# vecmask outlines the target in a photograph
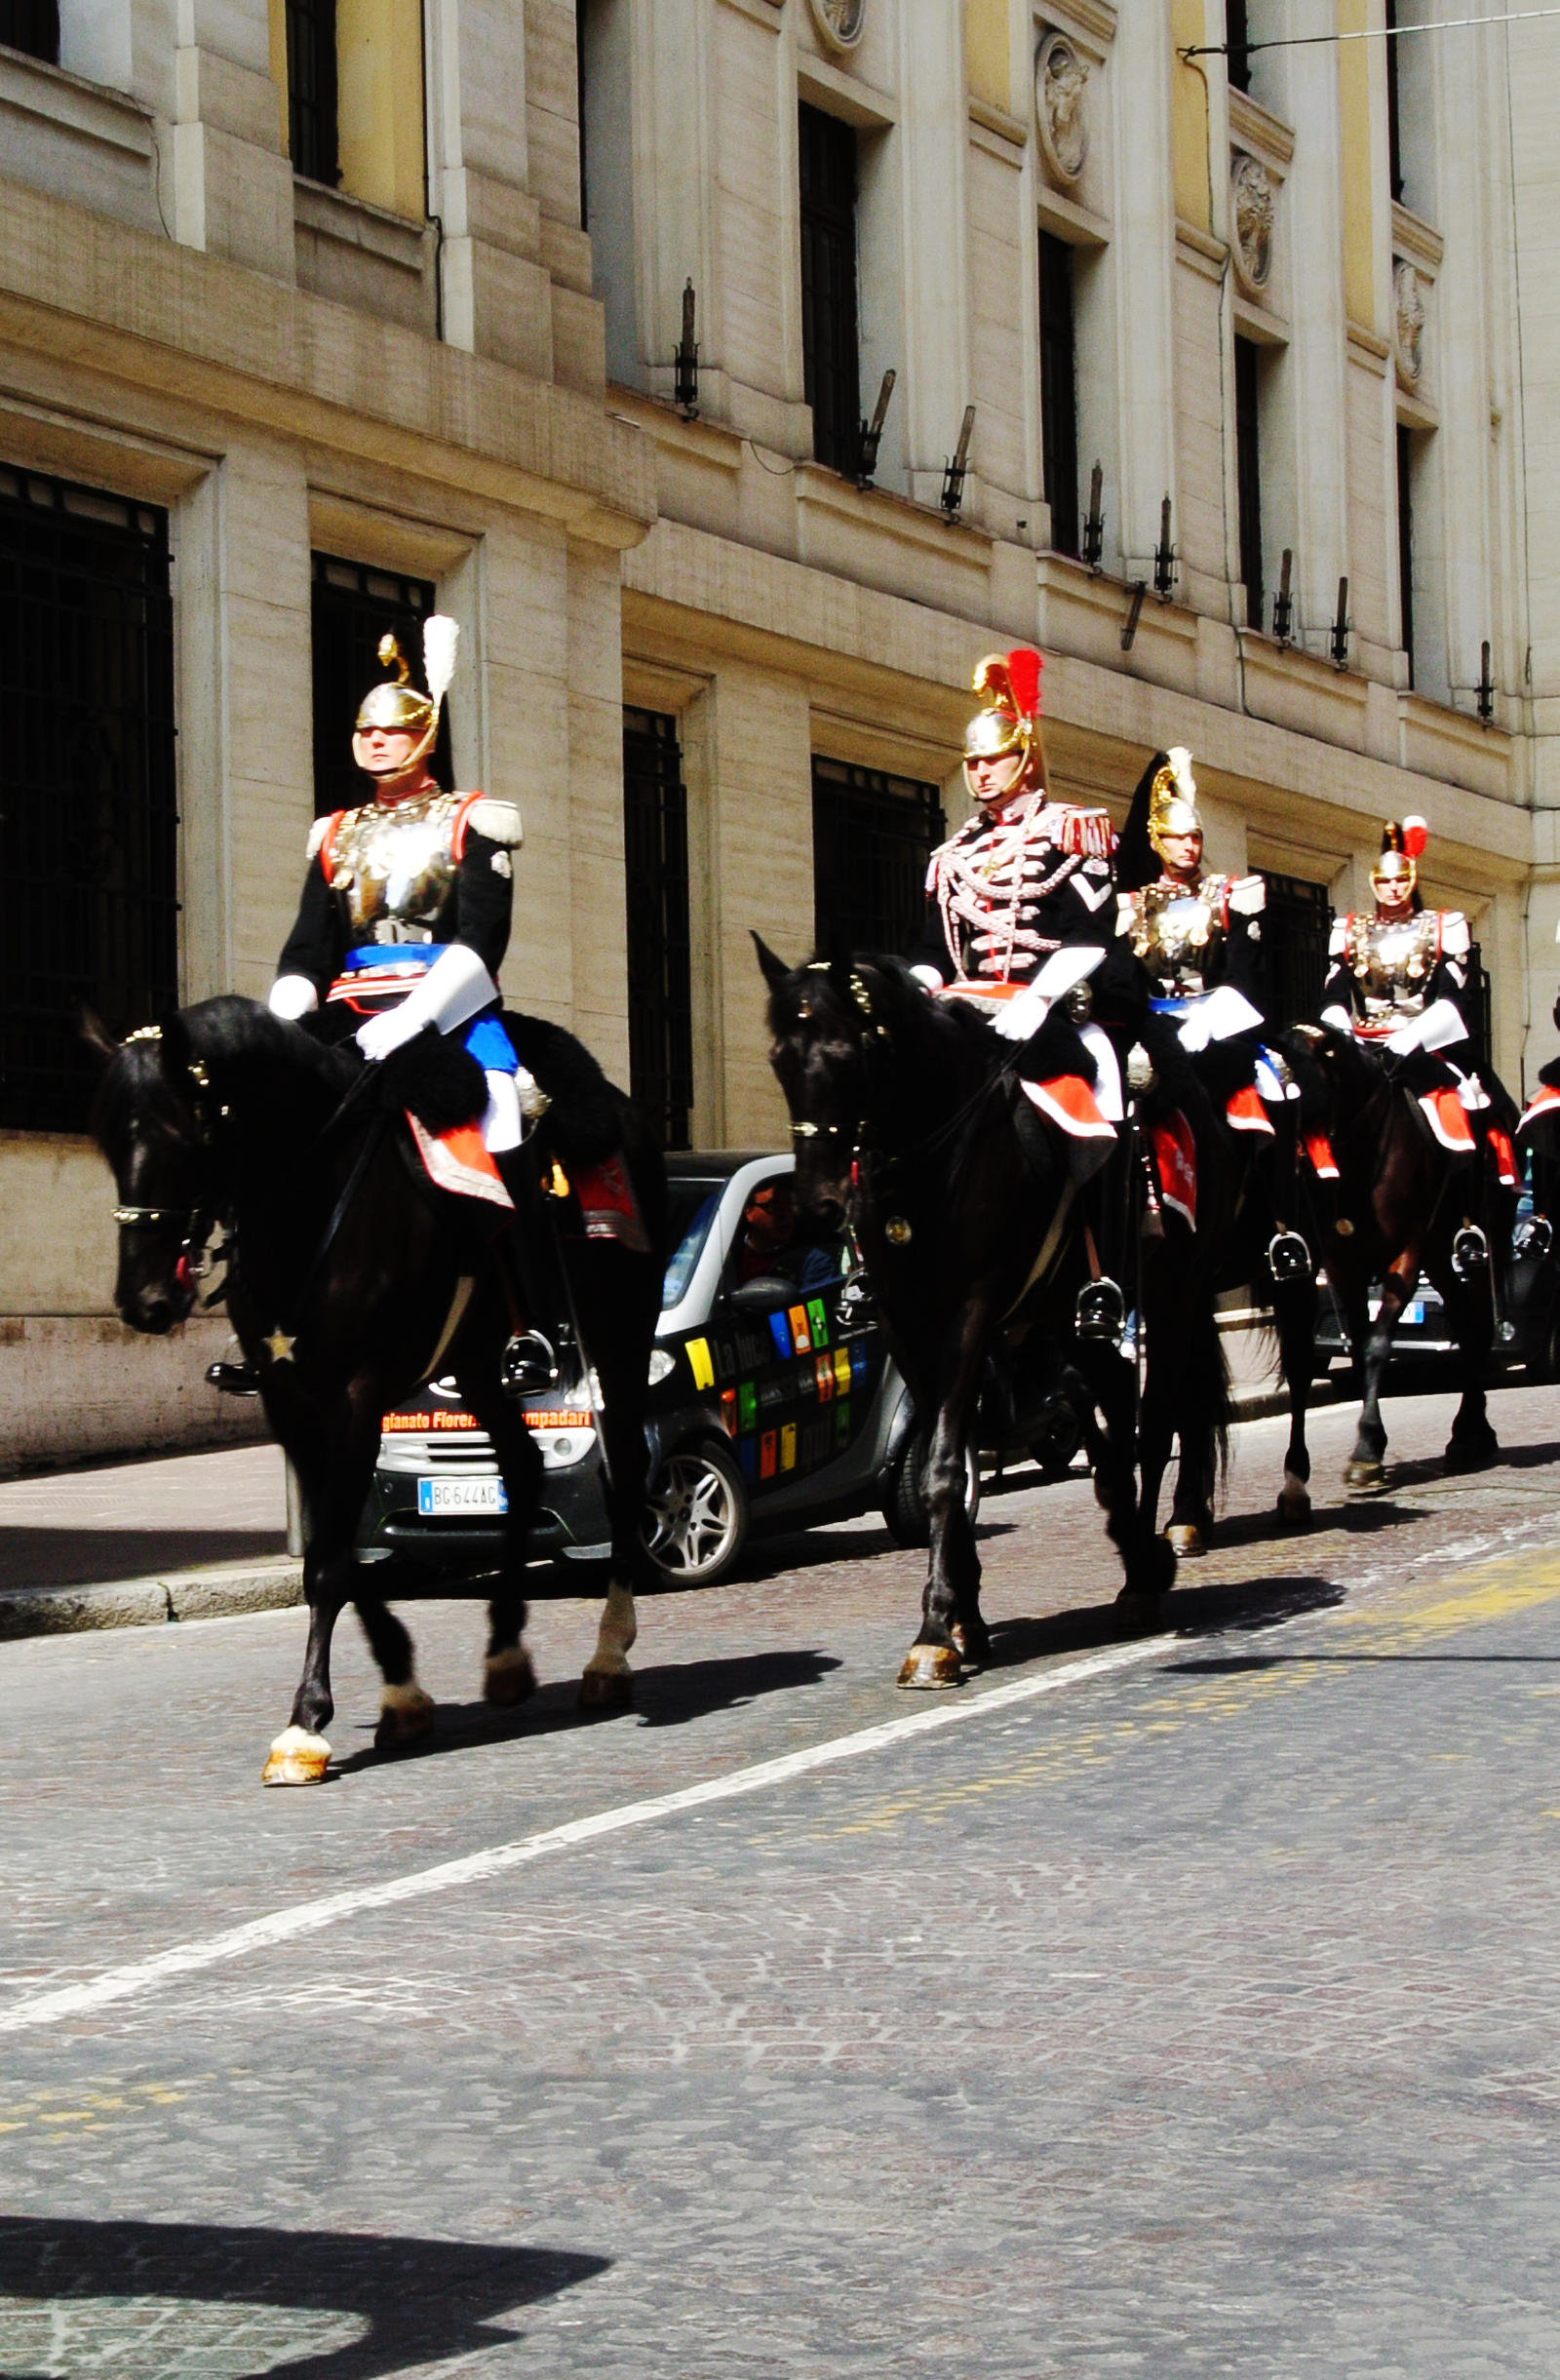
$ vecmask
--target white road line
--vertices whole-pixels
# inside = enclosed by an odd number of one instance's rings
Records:
[[[551,1853],[687,1812],[724,1803],[970,1718],[986,1716],[1158,1657],[1178,1642],[1168,1634],[1134,1642],[1003,1686],[967,1695],[949,1695],[910,1715],[755,1765],[663,1796],[640,1800],[386,1882],[322,1896],[107,1971],[92,1979],[34,1994],[0,2012],[0,2034],[58,2023],[139,1995],[185,1974],[242,1958],[358,1915],[486,1881]]]

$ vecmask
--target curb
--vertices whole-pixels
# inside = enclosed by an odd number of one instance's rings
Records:
[[[265,1564],[184,1572],[103,1584],[22,1587],[0,1590],[0,1643],[36,1636],[139,1626],[233,1616],[295,1606],[302,1602],[302,1564],[282,1555]]]

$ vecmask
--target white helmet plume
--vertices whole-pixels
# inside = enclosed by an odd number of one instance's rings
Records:
[[[1196,787],[1191,768],[1191,753],[1188,747],[1169,747],[1166,756],[1178,793],[1189,803],[1195,804]]]
[[[436,711],[440,710],[454,674],[460,627],[452,617],[436,613],[428,616],[423,625],[423,653],[426,683]]]

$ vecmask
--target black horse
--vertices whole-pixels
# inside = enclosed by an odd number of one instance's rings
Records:
[[[509,1499],[504,1552],[491,1606],[484,1692],[499,1705],[523,1701],[536,1682],[523,1640],[526,1546],[542,1464],[520,1412],[499,1388],[499,1359],[515,1320],[488,1226],[427,1182],[389,1093],[398,1076],[395,1058],[366,1079],[355,1051],[324,1049],[308,1033],[249,1000],[228,995],[202,1002],[116,1045],[98,1040],[105,1062],[93,1129],[116,1176],[120,1233],[116,1307],[131,1328],[163,1335],[188,1316],[197,1293],[193,1268],[215,1226],[226,1227],[228,1314],[258,1382],[267,1422],[294,1467],[302,1490],[309,1641],[290,1725],[270,1748],[265,1782],[315,1783],[329,1765],[331,1636],[343,1604],[354,1602],[385,1682],[376,1744],[400,1747],[431,1730],[434,1704],[416,1682],[410,1638],[386,1605],[379,1568],[355,1565],[351,1547],[377,1452],[381,1417],[439,1370],[448,1372],[495,1450]],[[581,1337],[600,1383],[602,1442],[608,1474],[613,1568],[598,1643],[581,1684],[582,1706],[626,1706],[646,1463],[644,1427],[648,1360],[659,1308],[665,1198],[662,1164],[631,1104],[602,1083],[618,1110],[622,1146],[652,1246],[646,1256],[610,1241],[582,1240],[569,1268]],[[550,1230],[537,1203],[526,1227]]]
[[[1465,1471],[1490,1465],[1500,1449],[1488,1418],[1484,1381],[1516,1213],[1516,1190],[1500,1181],[1484,1136],[1473,1153],[1454,1154],[1434,1140],[1410,1088],[1346,1034],[1314,1027],[1307,1032],[1331,1087],[1334,1104],[1332,1138],[1340,1172],[1336,1214],[1325,1244],[1325,1267],[1342,1307],[1362,1397],[1356,1443],[1345,1470],[1346,1486],[1358,1495],[1384,1489],[1386,1433],[1380,1407],[1395,1328],[1423,1271],[1434,1285],[1445,1306],[1462,1356],[1462,1396],[1445,1453],[1449,1469]],[[1383,1297],[1374,1320],[1369,1311],[1369,1290],[1379,1281]]]
[[[899,1674],[904,1687],[950,1687],[990,1655],[978,1599],[981,1567],[965,1504],[965,1451],[987,1360],[1004,1327],[1048,1332],[1066,1345],[1090,1400],[1089,1441],[1098,1489],[1127,1578],[1118,1600],[1127,1626],[1150,1625],[1174,1576],[1174,1552],[1138,1528],[1132,1372],[1112,1344],[1073,1338],[1077,1293],[1090,1277],[1087,1237],[1079,1227],[1075,1164],[1063,1131],[1021,1104],[1008,1047],[959,1005],[932,1000],[899,960],[876,956],[789,968],[759,940],[759,959],[769,988],[770,1059],[791,1112],[800,1212],[832,1231],[848,1220],[877,1291],[885,1330],[929,1434],[924,1473],[931,1544],[921,1626]],[[1054,1019],[1059,1073],[1078,1064],[1079,1048],[1064,1018]]]

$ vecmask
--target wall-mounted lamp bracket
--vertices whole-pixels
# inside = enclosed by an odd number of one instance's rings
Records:
[[[1160,602],[1169,602],[1174,590],[1177,557],[1171,534],[1172,515],[1171,496],[1166,492],[1161,505],[1161,534],[1153,559],[1153,591]]]
[[[688,278],[682,294],[682,338],[675,352],[675,404],[684,419],[694,419],[698,413],[698,346],[695,335],[696,299],[693,282]]]
[[[1336,668],[1345,673],[1349,665],[1348,639],[1351,625],[1347,616],[1349,580],[1346,574],[1339,581],[1337,614],[1332,624],[1330,634],[1330,656]]]
[[[1147,580],[1139,580],[1132,584],[1130,605],[1120,636],[1120,649],[1129,652],[1134,642],[1148,586]]]
[[[1091,473],[1089,505],[1083,530],[1081,558],[1093,576],[1099,575],[1102,567],[1104,522],[1102,505],[1103,488],[1103,467],[1097,459]]]
[[[960,431],[955,453],[946,463],[944,484],[940,499],[941,509],[950,521],[956,520],[960,513],[976,410],[974,404],[968,404],[964,410]]]
[[[1293,618],[1293,601],[1291,587],[1293,552],[1287,548],[1282,551],[1278,588],[1273,601],[1272,621],[1272,634],[1280,648],[1287,648],[1292,642]]]
[[[896,371],[891,368],[884,372],[875,410],[870,422],[864,419],[860,426],[858,455],[857,483],[863,489],[871,486],[876,472],[879,447],[888,406],[896,380]]]

